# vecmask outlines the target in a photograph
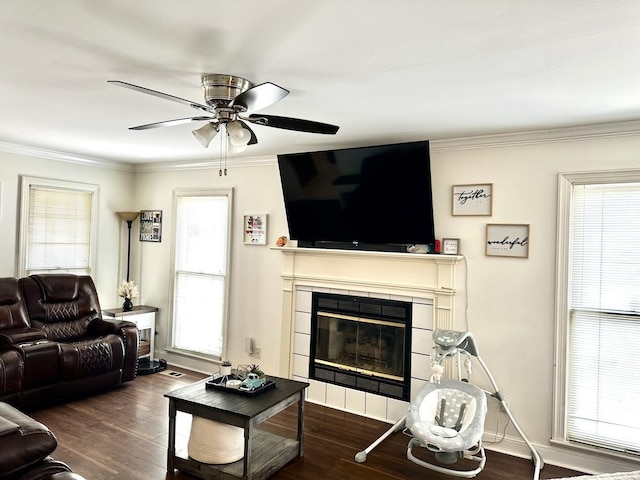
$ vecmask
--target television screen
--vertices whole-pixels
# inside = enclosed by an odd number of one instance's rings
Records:
[[[319,246],[323,241],[355,245],[362,244],[385,245],[431,244],[435,242],[430,170],[429,141],[416,142],[304,153],[278,155],[278,161],[290,236],[302,246]]]

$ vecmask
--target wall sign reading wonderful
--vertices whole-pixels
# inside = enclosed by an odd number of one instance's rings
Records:
[[[486,237],[486,256],[500,256],[528,258],[529,250],[529,224],[487,224]]]

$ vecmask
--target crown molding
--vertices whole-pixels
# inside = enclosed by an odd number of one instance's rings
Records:
[[[640,120],[635,121],[608,123],[570,127],[519,132],[430,140],[430,148],[432,152],[441,152],[495,148],[574,141],[603,138],[640,136]],[[0,151],[5,152],[83,165],[140,173],[164,171],[176,171],[218,169],[221,164],[219,159],[166,162],[130,163],[85,156],[4,142],[0,142]],[[231,157],[227,158],[227,168],[268,166],[277,164],[276,154],[269,156],[243,157],[239,158]]]
[[[499,134],[455,138],[430,141],[430,148],[432,152],[440,152],[463,150],[506,147],[513,146],[575,141],[579,140],[640,135],[640,121],[621,122],[589,125],[551,129],[536,130]]]
[[[195,170],[214,169],[225,168],[219,159],[199,161],[153,162],[133,165],[135,173],[144,173],[166,171],[178,171]],[[231,157],[227,159],[226,167],[229,171],[235,167],[254,167],[276,165],[276,155],[271,156],[263,156],[236,158]]]
[[[76,155],[69,153],[35,147],[21,145],[4,142],[0,142],[0,150],[1,152],[47,159],[88,166],[105,168],[133,172],[134,170],[133,166],[127,163],[92,157]]]

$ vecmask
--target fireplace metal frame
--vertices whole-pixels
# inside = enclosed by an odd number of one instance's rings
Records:
[[[313,292],[312,297],[311,336],[309,371],[309,378],[324,382],[400,400],[408,401],[410,396],[411,362],[412,303],[404,301],[347,295]],[[365,321],[370,320],[393,324],[403,328],[405,338],[404,343],[402,380],[398,380],[384,374],[353,368],[344,368],[322,361],[316,362],[318,325],[318,312],[361,318]]]

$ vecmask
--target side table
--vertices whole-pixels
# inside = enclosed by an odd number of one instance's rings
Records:
[[[153,362],[154,358],[155,322],[156,313],[159,308],[143,305],[137,305],[130,311],[123,311],[122,308],[104,309],[102,311],[103,318],[106,320],[126,320],[135,323],[140,333],[140,339],[149,342],[149,354],[139,355],[139,358],[148,358],[149,362]]]
[[[252,397],[220,390],[208,390],[205,385],[206,379],[170,392],[164,395],[169,399],[169,433],[167,457],[167,472],[172,473],[176,468],[184,472],[202,479],[220,479],[241,478],[245,480],[264,480],[296,457],[303,456],[304,391],[309,385],[308,383],[269,376],[275,383],[275,388]],[[179,411],[242,428],[244,432],[244,455],[242,459],[228,464],[205,464],[189,458],[187,454],[177,454],[175,445],[176,423],[176,414]],[[254,428],[296,402],[298,406],[297,438],[287,438]]]

